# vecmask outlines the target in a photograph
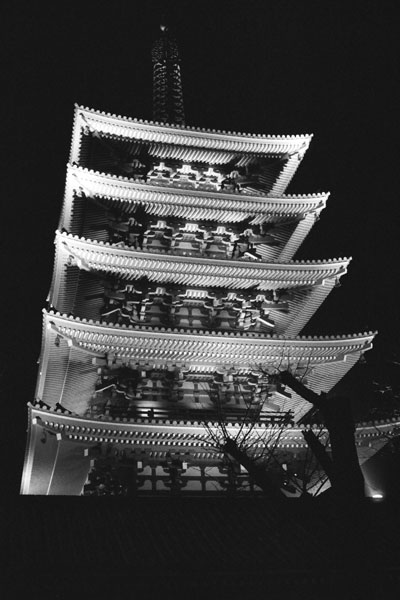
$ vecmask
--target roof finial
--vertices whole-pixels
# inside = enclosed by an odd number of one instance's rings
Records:
[[[161,33],[153,44],[152,51],[153,73],[153,118],[156,121],[182,125],[185,125],[182,86],[180,68],[180,60],[178,48],[176,41],[169,33],[166,19],[162,18],[160,26]]]

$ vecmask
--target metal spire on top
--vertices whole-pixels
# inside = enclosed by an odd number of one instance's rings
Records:
[[[161,33],[152,45],[153,79],[153,117],[154,121],[183,125],[185,124],[182,84],[181,79],[179,54],[176,40],[169,34],[167,25],[162,24],[160,27]]]

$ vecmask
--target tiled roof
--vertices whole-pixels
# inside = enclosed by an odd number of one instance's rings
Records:
[[[145,275],[151,280],[160,282],[167,281],[197,286],[198,285],[245,289],[255,286],[262,290],[311,285],[342,276],[346,271],[351,258],[343,258],[326,260],[279,262],[268,263],[263,261],[223,260],[150,253],[135,250],[130,247],[118,247],[106,242],[94,241],[64,233],[56,232],[56,244],[58,252],[63,251],[73,256],[81,268],[112,272],[126,277],[137,278]]]
[[[276,312],[271,305],[276,332],[297,335],[333,289],[339,278],[346,273],[349,259],[306,262],[304,261],[280,263],[217,260],[149,253],[126,248],[115,247],[56,232],[56,266],[53,284],[49,297],[51,304],[61,312],[75,312],[77,305],[77,283],[82,281],[78,271],[75,276],[72,270],[78,268],[97,273],[100,278],[103,274],[111,274],[130,282],[143,276],[158,284],[171,283],[187,286],[216,287],[228,289],[247,289],[256,287],[257,291],[291,289],[287,312]],[[90,279],[85,287],[85,297],[91,293],[99,294],[98,281]],[[77,315],[95,319],[98,318],[98,312],[92,312],[87,301],[82,315],[78,310]],[[66,264],[75,265],[66,270]]]
[[[198,457],[216,460],[215,450],[210,442],[209,431],[214,429],[217,435],[220,430],[220,422],[207,422],[207,430],[204,425],[203,417],[195,412],[188,412],[186,416],[175,419],[157,416],[119,418],[110,416],[86,417],[73,413],[64,412],[56,406],[45,406],[40,402],[28,406],[28,422],[35,428],[38,422],[43,429],[57,435],[60,441],[92,445],[102,443],[111,443],[135,452],[143,449],[158,456],[171,452],[190,453],[194,460]],[[370,423],[356,426],[355,440],[360,466],[377,453],[399,429],[399,422],[395,418],[384,422]],[[308,446],[302,433],[310,427],[286,425],[282,430],[276,445],[276,451],[286,454],[297,453]],[[276,427],[266,422],[253,425],[243,424],[239,428],[256,453],[264,442],[257,443],[261,440],[273,439],[276,434]],[[318,438],[330,448],[328,431],[319,425],[311,426]],[[238,434],[239,425],[228,423],[225,430],[232,438]],[[29,462],[29,455],[24,459]]]
[[[312,138],[312,134],[292,135],[272,135],[241,133],[214,130],[154,122],[126,117],[75,105],[75,118],[79,123],[79,127],[83,128],[89,126],[95,130],[114,135],[118,135],[123,137],[144,139],[172,144],[179,144],[198,147],[239,152],[249,152],[263,154],[276,154],[300,151],[305,152]]]
[[[183,217],[188,220],[193,219],[215,220],[221,222],[237,222],[253,216],[256,222],[280,218],[302,218],[311,212],[318,215],[326,205],[329,193],[298,195],[269,196],[236,194],[164,187],[127,178],[98,172],[68,164],[66,187],[66,202],[71,202],[74,189],[83,191],[86,195],[111,199],[116,206],[144,204],[148,213],[163,216]]]
[[[40,419],[44,426],[56,433],[60,433],[66,439],[91,442],[107,441],[131,445],[141,448],[145,440],[146,450],[169,450],[173,447],[179,448],[181,452],[198,449],[205,451],[209,445],[211,447],[209,436],[202,421],[193,412],[189,422],[189,417],[184,420],[162,419],[158,418],[152,419],[147,418],[141,419],[112,419],[108,417],[103,417],[96,419],[83,417],[77,414],[60,414],[54,407],[46,408],[35,406],[29,408],[29,419]],[[298,448],[307,446],[302,433],[303,427],[286,427],[282,433],[277,444],[277,448]],[[275,431],[271,425],[259,423],[259,426],[250,426],[254,438],[265,439],[267,430]],[[237,433],[239,427],[231,423],[226,425],[227,432],[234,437]],[[210,428],[218,429],[219,425],[217,420],[214,424],[209,423]],[[243,433],[247,433],[248,425],[243,425]]]
[[[237,335],[218,332],[188,332],[162,328],[152,328],[145,326],[129,329],[124,326],[96,323],[50,311],[43,310],[45,326],[70,340],[72,344],[94,354],[115,353],[116,355],[145,360],[149,359],[163,361],[168,357],[178,362],[190,362],[206,364],[210,361],[214,364],[219,361],[233,363],[246,367],[259,364],[266,360],[276,360],[289,357],[294,360],[304,360],[311,363],[343,360],[347,354],[368,350],[376,333],[372,332],[340,336],[299,336],[292,339],[284,335],[261,337],[253,333]]]
[[[283,360],[294,364],[306,364],[311,371],[308,377],[309,386],[317,392],[330,390],[357,361],[361,354],[372,347],[373,332],[350,336],[332,337],[297,337],[291,339],[285,336],[260,337],[254,334],[233,335],[172,330],[163,328],[152,328],[142,327],[134,329],[91,322],[51,312],[44,311],[44,319],[46,336],[43,352],[49,362],[49,369],[53,364],[59,369],[53,376],[46,372],[47,365],[43,365],[43,371],[37,390],[46,389],[51,381],[59,388],[62,384],[61,370],[68,367],[65,358],[62,369],[56,356],[50,361],[50,355],[59,354],[59,349],[53,349],[54,344],[48,336],[60,335],[67,340],[70,347],[77,355],[73,361],[74,370],[69,370],[68,385],[64,386],[73,397],[84,388],[84,379],[93,375],[88,368],[91,356],[112,356],[141,364],[150,363],[162,366],[169,364],[181,364],[212,373],[217,366],[232,366],[243,371],[253,370],[260,365],[281,365]],[[308,409],[308,405],[293,393],[291,400],[286,402],[283,410],[294,410],[299,419]],[[87,357],[81,367],[82,377],[79,376],[80,355]],[[57,397],[53,390],[49,396]],[[87,388],[89,394],[90,386],[90,381]],[[85,402],[86,393],[81,401]],[[57,392],[59,397],[61,388]]]
[[[114,418],[102,416],[97,418],[84,417],[77,414],[62,413],[55,406],[46,408],[38,404],[29,405],[29,420],[39,418],[45,427],[60,433],[67,439],[94,442],[105,441],[141,446],[145,437],[147,450],[168,450],[174,445],[182,451],[197,447],[204,450],[210,440],[201,419],[196,420],[196,415],[183,419],[149,418]],[[400,426],[399,419],[394,418],[355,425],[355,440],[361,464],[373,455],[395,435]],[[297,448],[308,447],[302,432],[310,428],[321,436],[321,425],[303,426],[287,425],[284,429],[277,443],[277,448]],[[265,440],[265,431],[274,428],[266,422],[251,426],[254,436]],[[237,433],[238,427],[231,423],[226,423],[226,430],[233,438]],[[218,430],[220,424],[217,422],[208,424],[209,428]],[[244,435],[249,426],[244,423],[243,427]]]
[[[180,330],[152,327],[128,328],[116,325],[112,326],[97,322],[82,320],[50,311],[44,311],[43,341],[36,396],[51,406],[57,398],[68,409],[81,414],[86,410],[92,396],[98,371],[93,364],[93,358],[106,356],[137,364],[154,364],[163,368],[167,365],[180,365],[204,372],[214,372],[216,367],[233,366],[239,371],[248,372],[265,365],[281,368],[284,361],[296,366],[306,366],[309,372],[307,376],[308,386],[317,393],[330,390],[358,360],[362,353],[370,349],[375,334],[371,332],[351,336],[299,337],[277,336],[261,337],[251,333],[238,335]],[[291,397],[282,400],[280,410],[293,410],[296,423],[309,409],[309,405],[293,392]],[[63,344],[55,343],[57,336],[61,337]]]
[[[310,134],[290,136],[273,136],[242,134],[220,131],[215,131],[141,121],[76,106],[75,111],[70,157],[70,163],[81,164],[82,140],[84,132],[93,132],[101,136],[124,140],[133,140],[151,144],[158,157],[191,162],[200,162],[214,164],[220,164],[228,162],[236,155],[278,156],[284,158],[285,163],[270,187],[271,194],[283,194],[295,173],[312,139]]]

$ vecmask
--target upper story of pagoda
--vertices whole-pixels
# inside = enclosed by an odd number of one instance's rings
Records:
[[[284,195],[284,191],[309,145],[312,136],[270,136],[220,132],[163,123],[153,123],[106,114],[76,106],[70,158],[67,173],[64,202],[57,235],[55,267],[48,305],[59,311],[94,320],[125,324],[134,328],[145,323],[188,330],[241,332],[250,330],[262,335],[274,333],[297,335],[346,271],[350,259],[292,263],[291,259],[325,207],[328,194]]]
[[[325,208],[329,193],[274,196],[269,195],[233,193],[226,190],[218,191],[216,182],[197,190],[189,181],[187,188],[170,185],[162,171],[156,169],[148,175],[146,181],[92,171],[86,168],[68,165],[64,200],[59,229],[88,239],[131,246],[137,248],[140,244],[145,250],[190,255],[208,254],[220,258],[239,258],[250,246],[258,257],[267,260],[290,260]],[[182,235],[187,239],[187,244],[183,244]],[[181,173],[182,181],[188,175]]]
[[[143,121],[109,114],[76,106],[64,201],[58,230],[91,240],[126,246],[151,252],[222,259],[243,259],[285,262],[290,261],[325,207],[329,194],[283,195],[309,145],[312,135],[274,136],[244,134],[187,127],[183,125]]]
[[[186,189],[221,191],[278,196],[284,193],[296,171],[309,146],[312,135],[272,136],[210,130],[134,119],[76,106],[70,156],[70,163],[104,173],[128,177],[134,180],[145,181],[156,171],[159,184]]]
[[[50,305],[61,312],[106,323],[120,323],[134,329],[146,324],[155,327],[177,327],[182,330],[222,331],[239,333],[251,330],[261,336],[272,334],[297,335],[346,272],[349,258],[320,261],[269,262],[249,260],[232,260],[195,256],[164,254],[80,238],[64,232],[57,232],[54,275],[48,300]]]

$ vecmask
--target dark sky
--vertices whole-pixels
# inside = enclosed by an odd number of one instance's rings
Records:
[[[399,50],[396,3],[366,0],[362,2],[268,1],[193,2],[171,2],[172,23],[181,50],[186,119],[188,125],[255,133],[288,134],[314,133],[314,139],[288,191],[292,193],[332,192],[327,207],[296,258],[329,258],[353,256],[349,271],[306,328],[306,334],[337,334],[379,329],[375,350],[367,355],[371,365],[397,350],[399,333],[398,254],[397,232],[399,227],[398,188],[399,137],[398,118],[399,94]],[[6,158],[3,164],[3,205],[6,211],[2,241],[6,270],[3,315],[11,341],[2,347],[6,354],[3,395],[25,430],[25,404],[33,395],[41,337],[41,312],[49,288],[53,262],[53,241],[62,201],[71,134],[74,102],[118,114],[151,120],[151,43],[157,34],[161,11],[169,2],[131,0],[126,2],[66,3],[3,3],[3,118]]]

